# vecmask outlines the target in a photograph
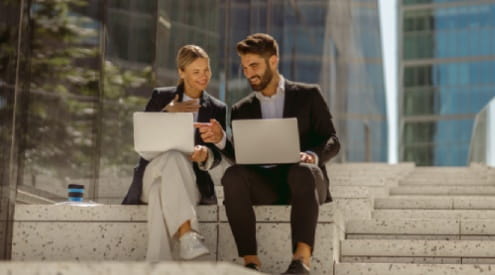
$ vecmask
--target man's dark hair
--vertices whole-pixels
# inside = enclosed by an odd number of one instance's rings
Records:
[[[239,55],[250,54],[256,54],[260,55],[265,58],[269,58],[273,55],[278,56],[279,53],[277,41],[271,36],[267,34],[263,33],[256,33],[248,36],[242,41],[238,42],[236,48]]]

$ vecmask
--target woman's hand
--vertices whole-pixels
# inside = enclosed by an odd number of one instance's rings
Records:
[[[196,102],[198,101],[192,100],[182,102],[178,102],[179,97],[177,94],[174,99],[167,105],[162,109],[162,111],[171,112],[198,112],[201,105]]]
[[[205,162],[208,158],[208,149],[206,146],[200,145],[196,145],[194,148],[194,150],[191,156],[191,160],[194,162],[196,162],[200,163]]]

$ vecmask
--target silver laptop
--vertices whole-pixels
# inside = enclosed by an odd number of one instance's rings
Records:
[[[176,150],[192,154],[194,146],[194,138],[193,113],[175,113],[153,112],[136,112],[133,114],[134,134],[134,149],[145,159],[149,160],[166,151],[172,150]]]
[[[242,120],[236,120],[232,121],[232,130],[233,134],[236,163],[241,164],[272,164],[295,163],[299,162],[300,145],[299,140],[298,126],[296,118],[287,118],[283,119],[264,119]]]

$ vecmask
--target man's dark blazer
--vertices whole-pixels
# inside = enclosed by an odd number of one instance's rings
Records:
[[[222,102],[209,95],[206,91],[203,91],[200,100],[200,106],[197,122],[208,122],[212,118],[216,119],[222,126],[225,131],[226,123],[226,105]],[[146,112],[159,112],[174,99],[175,95],[179,95],[179,103],[183,100],[184,91],[183,90],[183,84],[176,87],[163,87],[154,89],[152,96],[145,109]],[[213,182],[208,172],[199,169],[197,163],[193,163],[193,168],[196,175],[196,182],[201,195],[201,199],[200,204],[217,204]],[[134,170],[133,180],[128,192],[122,203],[123,204],[142,204],[140,199],[142,191],[142,182],[145,169],[149,162],[141,157],[138,163]],[[195,144],[208,146],[214,154],[214,158],[213,167],[217,165],[221,159],[221,155],[218,149],[212,143],[204,143],[201,139],[198,129],[196,129],[195,136]]]
[[[333,124],[331,119],[332,117],[326,104],[320,92],[319,86],[289,81],[285,79],[285,96],[283,118],[297,118],[299,131],[300,145],[300,152],[311,151],[317,154],[319,159],[318,165],[323,173],[328,191],[329,181],[325,167],[325,163],[337,154],[340,149],[340,144]],[[244,119],[262,119],[261,105],[254,92],[233,105],[231,112],[231,120]],[[227,142],[226,148],[222,151],[230,160],[235,160],[235,154],[233,146],[231,142]],[[327,194],[327,202],[332,200],[329,191]]]

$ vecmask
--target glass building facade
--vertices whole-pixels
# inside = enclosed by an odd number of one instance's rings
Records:
[[[400,157],[401,161],[412,161],[419,165],[461,166],[467,165],[471,135],[475,116],[489,101],[495,94],[495,1],[462,0],[403,0],[401,8],[402,31],[400,35],[402,46],[400,71],[401,71],[401,136]]]
[[[0,258],[9,258],[9,245],[12,214],[16,203],[43,202],[48,203],[65,199],[67,185],[73,183],[85,184],[85,199],[106,203],[120,203],[131,181],[133,169],[138,157],[133,150],[131,113],[143,110],[153,87],[177,84],[175,57],[180,45],[199,44],[210,54],[213,73],[208,92],[230,105],[251,92],[243,76],[235,49],[236,43],[250,33],[265,32],[272,34],[279,42],[281,53],[280,71],[288,79],[319,84],[332,113],[343,148],[336,161],[387,161],[387,133],[378,9],[377,0],[318,0],[296,1],[274,0],[155,0],[151,1],[129,0],[22,0],[16,1],[0,0],[0,243]]]

